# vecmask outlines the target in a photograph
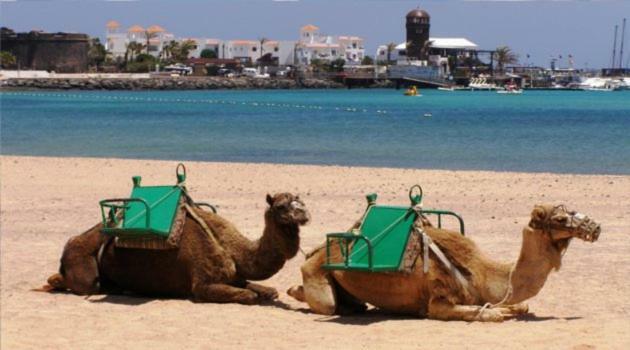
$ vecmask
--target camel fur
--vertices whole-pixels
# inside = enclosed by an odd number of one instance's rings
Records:
[[[424,230],[465,277],[469,288],[463,287],[434,254],[430,254],[428,272],[424,273],[422,257],[418,257],[412,273],[396,272],[367,272],[344,270],[329,271],[320,267],[326,261],[326,251],[320,247],[313,252],[301,268],[303,284],[290,288],[287,292],[296,299],[307,303],[313,312],[328,315],[364,310],[367,303],[385,311],[442,320],[489,321],[501,321],[505,318],[528,312],[528,306],[522,302],[538,294],[551,271],[560,269],[562,257],[573,237],[594,243],[600,233],[600,226],[583,215],[567,211],[565,206],[538,205],[533,210],[529,224],[523,228],[523,241],[520,256],[515,264],[497,262],[484,255],[474,242],[456,232],[440,229],[425,225]],[[331,245],[331,257],[340,256],[339,245]]]
[[[216,214],[196,208],[195,212],[213,232],[210,236],[190,215],[186,220],[178,249],[168,250],[133,249],[116,247],[112,238],[100,232],[103,225],[96,225],[84,233],[69,240],[63,251],[59,272],[48,279],[48,285],[41,290],[62,290],[84,295],[99,293],[114,293],[126,291],[149,296],[192,298],[196,301],[225,303],[230,302],[250,304],[277,298],[278,294],[275,289],[250,282],[269,278],[281,269],[287,260],[295,256],[299,248],[299,227],[309,221],[310,215],[300,198],[290,193],[281,193],[274,196],[267,195],[268,208],[265,213],[265,226],[262,237],[254,242],[241,235],[233,224]]]

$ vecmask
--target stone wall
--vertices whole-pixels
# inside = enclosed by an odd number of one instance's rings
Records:
[[[1,82],[3,88],[30,89],[68,89],[91,90],[176,90],[217,89],[294,89],[311,88],[315,89],[344,88],[343,84],[328,80],[316,79],[305,79],[297,81],[292,79],[261,79],[245,77],[234,78],[212,77],[195,78],[191,77],[180,77],[178,78],[119,79],[83,79],[79,78],[69,79],[48,78],[44,79],[8,79]]]
[[[85,34],[61,33],[46,33],[33,31],[28,33],[16,33],[3,27],[0,37],[0,45],[3,51],[8,51],[15,55],[20,69],[42,70],[69,73],[87,72],[88,62],[89,37]]]

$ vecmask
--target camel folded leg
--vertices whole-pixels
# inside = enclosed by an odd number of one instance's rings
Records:
[[[260,284],[249,282],[248,281],[245,288],[253,291],[258,294],[261,299],[266,300],[274,300],[278,298],[278,292],[275,288],[271,287],[268,287]]]
[[[259,294],[249,289],[245,289],[232,286],[225,284],[208,284],[198,283],[194,285],[192,290],[195,301],[202,302],[230,303],[253,304],[259,301]]]
[[[432,319],[447,320],[479,321],[486,322],[502,322],[504,319],[504,315],[499,308],[483,308],[482,306],[472,305],[454,305],[439,299],[437,300],[433,300],[429,303],[428,312],[428,317]]]
[[[325,251],[321,250],[308,258],[301,268],[303,282],[303,286],[295,286],[290,288],[287,293],[298,301],[307,302],[311,310],[316,313],[326,315],[333,315],[337,309],[337,297],[334,284],[329,272],[321,268],[321,266],[325,259]]]

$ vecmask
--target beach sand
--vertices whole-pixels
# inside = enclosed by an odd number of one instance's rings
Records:
[[[86,348],[219,349],[232,348],[293,349],[364,348],[387,349],[421,348],[428,349],[454,348],[567,349],[630,349],[630,176],[543,174],[395,169],[324,166],[187,162],[189,190],[195,199],[218,204],[219,212],[253,240],[262,233],[266,193],[285,191],[300,193],[314,220],[302,230],[302,246],[306,251],[322,242],[325,233],[346,229],[363,213],[366,193],[379,192],[379,203],[408,204],[407,189],[418,182],[425,190],[425,206],[452,209],[465,217],[467,233],[488,255],[513,262],[519,253],[522,227],[526,225],[534,203],[563,203],[586,214],[602,224],[601,240],[593,244],[574,240],[564,258],[562,270],[551,275],[543,291],[529,302],[532,317],[495,324],[437,321],[388,315],[372,310],[362,316],[326,317],[310,313],[306,305],[289,298],[284,290],[301,281],[299,267],[303,260],[302,254],[290,260],[278,274],[263,283],[278,289],[281,297],[275,305],[197,304],[187,300],[171,300],[97,295],[87,298],[69,294],[51,294],[29,291],[44,284],[47,277],[58,270],[60,254],[67,239],[84,231],[100,219],[99,199],[129,196],[132,175],[143,175],[143,184],[174,184],[175,161],[68,158],[50,158],[1,156],[1,349],[73,349]]]

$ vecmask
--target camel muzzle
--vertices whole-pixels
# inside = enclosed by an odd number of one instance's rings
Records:
[[[579,213],[571,213],[571,219],[568,223],[575,232],[576,237],[589,242],[593,242],[597,241],[601,232],[601,225],[591,219],[587,216],[583,214]]]

